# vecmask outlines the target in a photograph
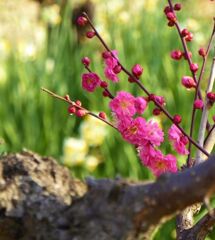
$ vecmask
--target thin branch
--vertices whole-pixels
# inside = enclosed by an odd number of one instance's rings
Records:
[[[205,99],[204,106],[203,110],[200,124],[199,129],[198,137],[198,141],[201,146],[203,146],[204,142],[206,127],[207,123],[209,106],[208,105],[208,101],[207,96]],[[215,58],[214,56],[211,68],[211,71],[209,79],[206,93],[210,92],[212,91],[215,79]],[[204,161],[205,157],[201,154],[201,152],[197,150],[196,157],[196,164],[198,164]]]
[[[154,101],[154,104],[161,109],[168,118],[177,126],[180,130],[192,143],[194,145],[207,156],[209,156],[209,154],[203,148],[199,146],[199,144],[192,139],[193,138],[189,136],[180,125],[174,123],[173,118],[169,112],[161,105],[156,101]],[[118,59],[118,64],[121,66],[122,70],[123,71],[142,89],[146,94],[148,96],[152,95],[151,94],[136,77],[132,74],[120,63]],[[87,19],[89,24],[92,28],[94,30],[95,34],[98,38],[107,51],[111,53],[114,58],[116,58],[109,47],[107,45],[103,39],[94,26],[92,22],[86,13],[83,13],[83,17],[84,15]]]
[[[212,43],[215,33],[215,20],[214,22],[213,29],[210,37],[206,52],[206,55],[204,56],[202,65],[199,77],[197,83],[197,85],[195,91],[194,101],[196,100],[198,96],[198,92],[200,91],[200,84],[203,77],[204,71],[205,73],[205,68],[208,57],[211,47]],[[194,125],[196,109],[195,108],[193,103],[192,114],[191,120],[190,133],[191,138],[193,135]],[[189,166],[191,165],[190,161],[191,157],[191,149],[192,145],[190,141],[189,144],[189,148],[188,146],[189,153],[187,161],[187,165]],[[206,125],[207,127],[208,121],[208,120],[207,120]]]
[[[214,124],[209,131],[204,141],[204,146],[206,144],[207,140],[210,136],[210,135],[214,129],[215,128],[215,124]]]
[[[41,90],[47,93],[53,97],[68,103],[71,105],[75,106],[76,108],[81,109],[87,112],[85,113],[89,115],[90,115],[102,121],[118,131],[118,130],[113,124],[106,120],[100,117],[94,113],[89,111],[89,110],[86,109],[81,106],[77,105],[75,102],[70,100],[71,99],[67,99],[64,97],[62,97],[47,89],[42,87]]]
[[[204,240],[208,234],[209,233],[210,233],[215,224],[215,209],[213,209],[212,213],[208,214],[210,213],[207,214],[201,219],[191,228],[188,230],[186,230],[183,232],[182,239],[192,240],[196,240],[196,239],[200,240]]]

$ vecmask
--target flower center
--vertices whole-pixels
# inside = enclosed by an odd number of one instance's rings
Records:
[[[158,169],[162,169],[162,170],[166,168],[166,164],[162,161],[158,161],[156,164],[156,166]]]
[[[136,133],[138,129],[138,128],[135,124],[135,126],[130,127],[128,130],[131,135],[137,134]]]

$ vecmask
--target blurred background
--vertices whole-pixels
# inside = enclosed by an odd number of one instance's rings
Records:
[[[73,100],[80,99],[85,107],[95,112],[104,111],[111,117],[108,107],[108,100],[103,98],[100,89],[93,94],[85,92],[81,89],[81,74],[85,71],[80,60],[85,56],[92,58],[92,69],[104,78],[101,56],[103,49],[97,39],[86,39],[84,35],[87,29],[79,29],[75,24],[77,17],[84,10],[90,15],[100,33],[112,49],[117,49],[122,63],[129,69],[138,62],[144,67],[143,82],[150,91],[167,98],[167,109],[173,114],[177,113],[183,116],[183,126],[188,133],[190,123],[193,93],[181,87],[180,80],[183,75],[189,75],[189,69],[185,61],[176,62],[170,59],[170,51],[181,48],[181,43],[175,29],[168,27],[163,12],[166,1],[154,0],[111,0],[107,1],[97,0],[0,0],[0,142],[0,153],[20,151],[23,147],[44,155],[52,156],[71,169],[71,174],[81,178],[91,175],[98,177],[111,177],[120,176],[132,179],[152,179],[153,177],[147,169],[142,166],[134,148],[122,140],[120,136],[107,126],[89,116],[81,120],[67,114],[67,104],[52,98],[39,90],[43,86],[63,96],[69,94]],[[194,62],[202,63],[198,54],[198,48],[206,46],[212,27],[212,19],[215,9],[215,3],[210,1],[183,0],[183,10],[177,14],[182,27],[186,27],[194,33],[194,41],[188,46],[192,50]],[[144,95],[135,85],[128,83],[127,78],[124,74],[120,73],[120,83],[110,86],[113,93],[121,89],[129,91],[136,95]],[[170,221],[158,231],[154,239],[169,239],[175,239],[174,221]],[[171,123],[162,115],[155,119],[166,131]],[[209,62],[201,89],[206,85],[211,62]],[[165,153],[173,152],[169,144],[163,144],[162,148]],[[151,112],[154,106],[150,106],[145,115],[147,119],[152,118]],[[186,159],[178,157],[179,165],[183,164]],[[199,115],[197,114],[196,125],[198,130]],[[208,120],[212,122],[212,112]]]

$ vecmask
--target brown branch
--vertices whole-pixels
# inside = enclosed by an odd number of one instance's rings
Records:
[[[86,184],[74,179],[71,179],[68,170],[58,165],[53,159],[40,157],[34,153],[24,152],[23,153],[1,157],[0,162],[0,239],[10,240],[17,239],[20,235],[25,239],[37,239],[62,240],[77,239],[81,240],[92,239],[98,240],[135,239],[150,239],[149,232],[162,221],[162,222],[188,206],[198,202],[202,202],[205,197],[208,197],[215,192],[215,157],[212,157],[207,161],[195,167],[176,174],[168,174],[161,176],[155,183],[146,183],[142,182],[134,183],[124,180],[119,179],[115,180],[101,179],[102,180],[87,179]]]
[[[213,210],[211,214],[207,214],[201,219],[191,228],[187,230],[184,231],[182,235],[182,239],[191,240],[196,240],[196,239],[200,240],[204,240],[208,234],[209,233],[210,233],[215,224],[215,210]]]

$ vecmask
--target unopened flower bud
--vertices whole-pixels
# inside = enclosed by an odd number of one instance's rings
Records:
[[[120,65],[118,65],[114,67],[113,71],[115,74],[119,74],[121,72],[122,68]]]
[[[104,97],[109,97],[110,96],[108,91],[104,90],[102,93]]]
[[[199,68],[197,63],[193,63],[191,64],[190,65],[190,70],[195,73],[196,72],[198,71],[198,67]]]
[[[76,102],[76,105],[81,106],[82,104],[80,100],[76,100],[75,104]]]
[[[104,112],[100,112],[99,115],[100,118],[105,119],[106,119],[106,113]]]
[[[174,13],[172,12],[168,12],[166,15],[167,19],[172,22],[176,22],[176,17]]]
[[[175,60],[180,60],[182,58],[183,54],[180,50],[175,50],[171,52],[171,58]]]
[[[190,32],[186,29],[183,29],[181,32],[181,36],[184,37],[186,37],[189,33]]]
[[[154,116],[156,116],[160,115],[161,111],[159,108],[154,108],[152,113],[153,113]]]
[[[204,48],[200,48],[198,52],[200,56],[205,57],[206,56],[206,52]]]
[[[194,101],[194,108],[197,109],[202,109],[204,105],[204,102],[202,100],[198,99]]]
[[[71,114],[77,113],[76,112],[76,107],[72,105],[71,104],[68,108],[68,112]]]
[[[170,12],[171,12],[171,8],[168,6],[167,5],[164,9],[164,13],[166,14]]]
[[[134,75],[138,78],[142,75],[143,71],[143,69],[141,65],[139,64],[137,64],[132,67],[132,71],[133,75]]]
[[[70,100],[70,98],[68,94],[67,95],[66,94],[64,98],[68,101]]]
[[[196,84],[193,78],[189,76],[184,76],[181,81],[183,86],[184,86],[189,89],[191,88],[195,88],[196,86]]]
[[[128,79],[128,80],[130,83],[134,83],[135,82],[134,78],[129,76]]]
[[[102,57],[105,59],[109,58],[110,56],[111,58],[111,53],[107,51],[106,51],[102,53]]]
[[[180,3],[176,3],[174,6],[174,10],[176,11],[180,11],[182,6]]]
[[[180,140],[185,144],[183,145],[187,145],[189,141],[189,139],[185,136],[181,136]]]
[[[207,95],[208,100],[212,102],[215,102],[215,93],[213,92],[208,92]]]
[[[80,16],[79,18],[78,16],[77,23],[79,26],[85,26],[86,25],[88,21],[87,18],[86,18],[82,16]]]
[[[85,58],[82,58],[81,62],[82,60],[82,62],[85,66],[89,66],[90,64],[90,59],[87,57],[83,57]]]
[[[176,114],[175,116],[174,114],[173,121],[175,124],[180,124],[182,119],[180,115]]]
[[[175,22],[169,21],[167,25],[170,27],[173,27],[175,24]]]
[[[102,88],[107,88],[108,87],[108,83],[105,81],[101,81],[100,86]]]
[[[193,37],[193,34],[189,32],[187,36],[185,38],[186,41],[188,42],[192,41]]]
[[[89,31],[86,33],[86,37],[91,39],[92,38],[95,36],[95,32],[93,31]]]
[[[86,115],[87,114],[86,110],[82,109],[78,109],[76,112],[76,116],[78,117],[82,117]]]

